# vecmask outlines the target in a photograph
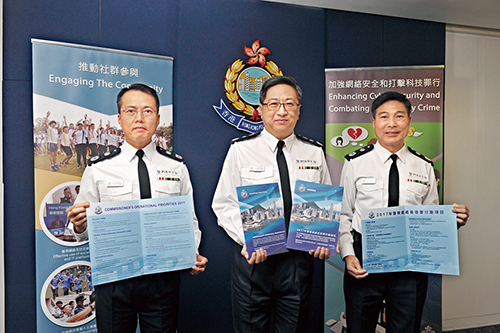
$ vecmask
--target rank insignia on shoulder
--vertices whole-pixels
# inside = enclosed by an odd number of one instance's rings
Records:
[[[163,148],[159,146],[156,147],[157,152],[164,156],[171,158],[179,162],[184,163],[183,157],[179,155],[166,150]]]
[[[254,133],[241,137],[235,138],[231,140],[231,144],[236,143],[234,142],[239,142],[247,140],[253,138],[257,137],[262,132],[256,132],[258,133]]]
[[[346,155],[345,154],[345,159],[349,161],[353,159],[363,155],[367,153],[368,152],[373,150],[374,146],[373,144],[370,144],[368,145],[350,153]]]
[[[408,147],[408,151],[409,151],[416,156],[431,164],[433,167],[434,165],[431,159],[428,158],[420,153],[416,151],[410,147]]]
[[[120,148],[116,148],[111,151],[106,152],[97,156],[92,157],[88,162],[88,166],[90,166],[97,163],[113,157],[118,155],[121,151],[121,149]]]
[[[323,144],[318,141],[311,139],[308,138],[299,134],[296,134],[296,137],[302,141],[307,142],[321,148],[323,148]]]

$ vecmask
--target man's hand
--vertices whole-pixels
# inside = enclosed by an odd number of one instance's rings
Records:
[[[208,259],[198,254],[197,255],[197,261],[195,265],[195,266],[188,270],[191,275],[196,275],[205,271],[206,265],[208,263]]]
[[[310,255],[314,255],[315,258],[318,258],[322,260],[325,259],[325,260],[329,259],[330,255],[329,249],[324,247],[320,247],[318,246],[315,252],[315,250],[311,249],[309,252]]]
[[[267,258],[267,251],[262,249],[263,248],[257,249],[254,253],[253,252],[251,258],[249,255],[246,248],[246,244],[244,244],[241,253],[245,258],[248,262],[248,263],[252,265],[255,264],[253,263],[258,264],[266,260]]]
[[[89,202],[82,202],[84,203],[79,203],[67,208],[66,211],[68,219],[73,223],[75,233],[83,233],[87,227],[87,223],[86,208],[88,208],[90,204]]]
[[[469,210],[465,205],[459,204],[454,203],[452,211],[456,213],[457,213],[457,229],[463,226],[465,226],[468,220],[469,216]]]
[[[344,258],[346,265],[346,270],[347,268],[349,274],[355,278],[360,279],[364,278],[369,275],[368,274],[361,266],[359,261],[357,257],[353,255],[349,255]]]

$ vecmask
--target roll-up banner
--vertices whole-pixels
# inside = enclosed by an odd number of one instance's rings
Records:
[[[36,266],[37,332],[96,332],[95,313],[99,309],[89,309],[93,290],[88,242],[76,242],[68,229],[69,222],[65,210],[73,203],[79,192],[79,182],[89,159],[99,154],[104,154],[119,146],[123,139],[117,120],[116,96],[121,89],[135,83],[143,83],[155,89],[160,99],[160,125],[153,137],[154,142],[168,150],[173,150],[172,96],[173,92],[173,58],[168,57],[72,44],[33,39],[33,133],[34,145]]]
[[[333,184],[338,186],[344,161],[344,156],[369,144],[375,143],[376,139],[372,124],[371,104],[382,92],[395,91],[405,94],[412,104],[410,129],[405,141],[407,145],[424,155],[433,161],[440,199],[442,202],[442,189],[440,185],[443,169],[443,118],[444,66],[413,66],[408,67],[345,68],[341,69],[325,69],[326,108],[325,113],[325,141],[327,160]],[[343,288],[344,261],[337,255],[328,259],[325,270],[325,332],[344,332],[346,327]],[[429,274],[429,287],[420,330],[426,332],[442,332],[441,291],[441,275]],[[385,313],[383,307],[377,327],[377,332],[385,332]]]

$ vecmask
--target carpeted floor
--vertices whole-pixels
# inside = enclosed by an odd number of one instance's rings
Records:
[[[445,331],[447,333],[500,333],[500,325],[492,325],[494,326],[489,326],[474,328],[461,330]]]

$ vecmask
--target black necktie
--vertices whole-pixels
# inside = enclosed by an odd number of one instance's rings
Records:
[[[291,195],[289,175],[286,160],[283,151],[283,147],[285,143],[284,141],[279,141],[278,144],[277,156],[277,160],[280,177],[280,181],[283,199],[284,205],[285,220],[286,228],[288,229],[291,211],[292,201]]]
[[[389,195],[388,206],[390,207],[395,206],[399,206],[399,175],[397,165],[397,160],[398,156],[396,154],[392,154],[390,157],[393,161],[391,167],[390,166],[389,179]]]
[[[144,156],[144,152],[142,149],[138,150],[137,150],[136,154],[139,158],[138,163],[138,170],[139,180],[141,199],[146,199],[151,198],[151,191],[148,171],[145,163],[142,158]]]

